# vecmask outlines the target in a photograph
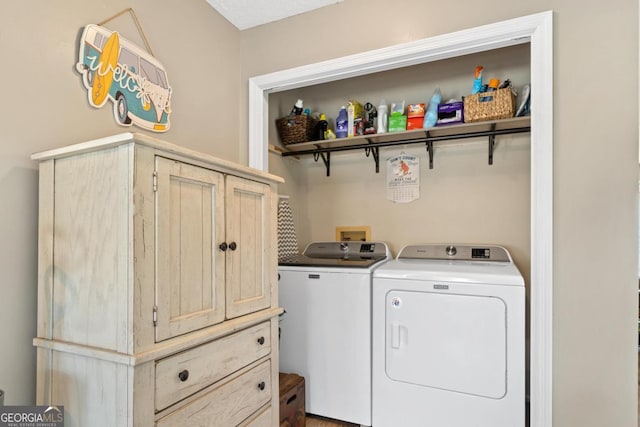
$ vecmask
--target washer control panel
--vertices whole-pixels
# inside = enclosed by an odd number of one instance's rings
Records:
[[[390,257],[390,252],[387,245],[383,242],[341,241],[343,242],[313,242],[305,249],[304,254],[309,257],[330,258],[340,258],[356,256],[379,259],[378,258]]]

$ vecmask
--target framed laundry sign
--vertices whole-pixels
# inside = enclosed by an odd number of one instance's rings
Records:
[[[128,9],[100,24],[90,24],[85,26],[79,44],[79,58],[75,68],[82,76],[82,80],[87,93],[89,104],[96,108],[102,108],[109,100],[112,104],[115,120],[119,125],[126,126],[135,125],[144,129],[156,132],[166,132],[170,126],[170,107],[172,90],[169,85],[166,71],[163,66],[153,55],[149,45],[132,10]],[[104,27],[104,23],[126,12],[131,14],[146,44],[146,51],[116,32]]]
[[[418,156],[402,154],[387,159],[387,199],[397,203],[408,203],[420,198],[420,164]]]

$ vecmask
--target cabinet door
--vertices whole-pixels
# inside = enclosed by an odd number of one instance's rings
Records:
[[[271,246],[275,244],[270,238],[273,219],[270,204],[270,186],[232,176],[228,176],[226,184],[227,222],[227,236],[226,241],[229,247],[226,252],[226,304],[227,318],[232,318],[269,307],[270,299],[269,261]]]
[[[163,158],[156,157],[157,184],[156,197],[156,294],[157,315],[156,342],[215,324],[224,320],[224,252],[215,249],[216,242],[224,240],[224,176],[214,171]]]

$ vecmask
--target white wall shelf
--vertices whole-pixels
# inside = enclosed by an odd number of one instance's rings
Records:
[[[330,177],[330,161],[332,152],[348,151],[364,149],[367,157],[373,156],[377,174],[379,170],[379,149],[385,147],[422,143],[426,144],[426,148],[429,155],[429,168],[433,170],[434,143],[462,139],[488,137],[488,164],[493,165],[493,154],[496,136],[511,134],[530,132],[530,116],[508,119],[451,125],[399,132],[366,135],[327,140],[312,141],[286,145],[282,157],[292,156],[313,155],[316,161],[322,159],[326,167],[326,175]]]

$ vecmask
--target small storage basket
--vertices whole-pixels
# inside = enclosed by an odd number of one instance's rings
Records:
[[[293,115],[276,119],[276,126],[279,137],[282,143],[286,145],[315,140],[314,132],[317,121],[306,115]]]
[[[513,117],[515,113],[515,107],[516,101],[515,96],[511,88],[506,88],[493,91],[466,96],[464,99],[464,123],[504,119]]]

